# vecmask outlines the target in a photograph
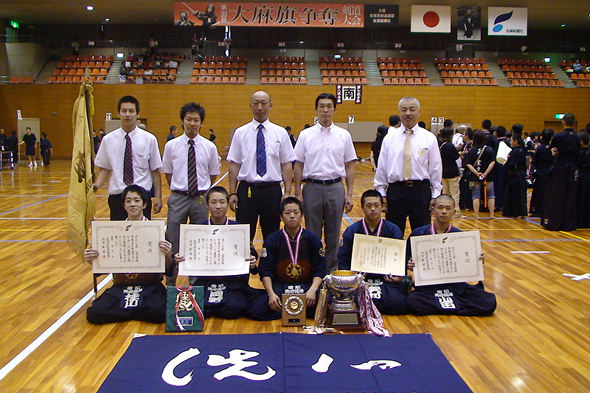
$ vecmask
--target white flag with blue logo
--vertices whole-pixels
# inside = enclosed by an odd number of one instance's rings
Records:
[[[488,7],[488,36],[527,36],[528,16],[528,8],[524,7]]]

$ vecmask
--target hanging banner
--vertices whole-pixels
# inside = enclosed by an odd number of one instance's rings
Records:
[[[364,27],[365,14],[364,5],[360,4],[331,4],[267,3],[212,3],[190,2],[174,2],[174,15],[175,25],[184,26],[253,26],[258,27],[262,26],[271,27],[351,27],[360,28]]]
[[[481,41],[481,6],[460,6],[457,11],[458,16],[457,35],[457,40],[476,41]]]
[[[436,33],[451,33],[451,7],[449,6],[411,5],[411,32],[413,33],[417,32]]]
[[[364,6],[365,10],[365,27],[399,27],[399,5],[379,5],[367,4]]]
[[[528,8],[504,7],[488,7],[488,36],[527,36],[528,16]]]

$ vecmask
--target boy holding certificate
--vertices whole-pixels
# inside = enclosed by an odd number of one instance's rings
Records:
[[[135,273],[131,274],[113,273],[113,279],[114,285],[97,298],[87,310],[87,320],[91,323],[100,324],[133,320],[161,323],[165,322],[166,316],[166,289],[162,283],[162,273]],[[149,200],[149,194],[145,189],[137,185],[130,185],[125,188],[122,193],[123,206],[128,215],[128,221],[148,221],[143,212]],[[159,249],[165,255],[166,265],[166,274],[171,274],[173,264],[171,256],[172,244],[165,240],[159,242]],[[99,256],[99,250],[89,248],[84,251],[84,259],[89,263]]]
[[[492,315],[496,307],[496,299],[495,295],[484,290],[483,282],[479,281],[475,286],[464,282],[458,283],[417,286],[407,297],[408,312],[418,315],[443,314],[448,315],[477,316],[487,316]],[[416,236],[440,234],[452,232],[461,232],[461,230],[451,225],[452,217],[455,213],[454,199],[450,195],[443,194],[435,199],[433,210],[435,221],[431,224],[420,227],[413,231],[410,237]],[[408,258],[408,266],[412,271],[415,265],[411,258],[410,238],[408,240],[407,252]],[[484,257],[483,252],[480,258]]]
[[[326,267],[324,257],[321,252],[322,246],[320,238],[314,233],[300,227],[303,216],[303,205],[297,198],[289,197],[282,201],[279,209],[284,226],[282,230],[277,231],[267,237],[264,243],[258,268],[266,293],[254,299],[250,304],[251,318],[257,320],[273,320],[281,318],[281,294],[306,294],[307,317],[313,318],[318,290],[326,273]]]
[[[248,259],[250,266],[250,273],[242,275],[224,276],[190,277],[190,283],[194,286],[203,286],[205,291],[204,314],[206,318],[214,316],[227,319],[233,319],[243,316],[247,316],[246,308],[248,301],[260,290],[249,287],[249,274],[257,274],[256,262],[258,255],[255,249],[250,247],[251,255]],[[205,201],[211,217],[198,225],[233,225],[240,223],[228,219],[226,215],[229,202],[229,194],[225,188],[216,185],[208,191],[205,197]],[[186,259],[178,254],[174,256],[176,262],[181,262]]]
[[[382,218],[383,206],[383,197],[377,190],[366,190],[361,197],[361,203],[364,214],[364,218],[348,227],[343,234],[338,254],[338,269],[350,271],[354,237],[355,233],[398,239],[403,239],[403,234],[397,225]],[[367,273],[365,279],[366,283],[369,287],[373,302],[382,314],[395,315],[407,314],[406,300],[408,284],[401,276],[374,274]]]

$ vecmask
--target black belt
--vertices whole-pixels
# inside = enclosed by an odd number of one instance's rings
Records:
[[[330,185],[341,182],[343,178],[339,177],[338,178],[327,180],[321,180],[308,178],[303,180],[304,182],[316,184]]]
[[[205,194],[207,192],[205,191],[199,191],[194,194],[195,195],[190,195],[188,191],[186,191],[172,190],[172,192],[185,196],[201,196]]]
[[[390,183],[390,185],[396,186],[400,186],[411,187],[416,186],[423,183],[430,182],[429,178],[424,180],[413,180],[401,181]]]
[[[243,181],[243,183],[244,183],[251,187],[262,188],[267,188],[272,187],[278,185],[280,185],[280,182],[258,182],[252,183],[254,182]]]

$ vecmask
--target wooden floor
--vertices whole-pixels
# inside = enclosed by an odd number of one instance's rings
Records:
[[[487,255],[485,267],[485,287],[496,294],[498,302],[496,313],[492,317],[400,316],[385,316],[386,326],[393,333],[429,333],[458,372],[474,392],[590,392],[590,280],[572,281],[562,273],[581,274],[590,272],[589,244],[590,230],[579,230],[571,233],[546,231],[539,226],[538,219],[498,219],[494,220],[457,219],[454,224],[464,230],[480,229],[483,249]],[[0,367],[4,367],[38,339],[92,290],[91,268],[75,258],[66,243],[66,217],[70,162],[56,161],[49,167],[21,167],[0,172],[0,304]],[[85,310],[90,303],[90,299],[5,376],[6,367],[0,373],[0,392],[95,392],[127,348],[135,333],[165,334],[163,325],[135,322],[95,326],[85,320]],[[302,332],[300,328],[281,328],[280,321],[256,322],[244,319],[226,320],[213,318],[206,321],[204,334],[258,333],[283,331]],[[363,214],[358,206],[361,192],[372,187],[372,173],[367,162],[356,165],[355,208],[342,222],[342,230]],[[106,191],[101,190],[97,198],[97,218],[108,218]],[[165,209],[154,218],[165,219]],[[543,251],[548,253],[516,253],[520,251]],[[219,184],[227,186],[227,176]],[[255,245],[259,250],[262,244],[258,240]],[[228,169],[224,162],[221,173]],[[258,277],[251,281],[258,285]]]

